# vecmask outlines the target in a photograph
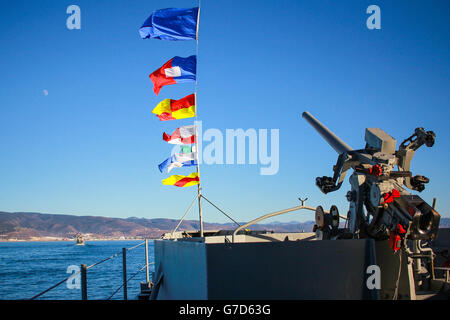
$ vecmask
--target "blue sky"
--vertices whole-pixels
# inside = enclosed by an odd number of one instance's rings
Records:
[[[308,197],[307,205],[329,207],[336,203],[344,215],[348,209],[345,194],[349,188],[347,179],[339,191],[325,196],[314,185],[315,176],[331,175],[337,155],[300,116],[307,109],[353,148],[363,148],[365,127],[380,127],[397,139],[398,144],[420,126],[436,132],[436,146],[418,150],[412,164],[413,173],[426,175],[432,181],[421,195],[429,203],[437,196],[437,208],[442,216],[450,217],[449,169],[450,147],[449,132],[450,26],[448,19],[449,1],[326,1],[321,0],[225,1],[203,0],[200,21],[198,68],[198,118],[203,121],[203,129],[280,129],[280,170],[275,176],[260,176],[258,165],[202,165],[201,176],[204,194],[237,220],[247,221],[265,213],[298,205],[298,197]],[[0,89],[0,210],[106,216],[111,217],[180,218],[196,193],[196,188],[163,187],[161,180],[168,176],[159,172],[157,165],[169,156],[171,148],[161,138],[163,131],[170,132],[182,125],[191,124],[193,119],[159,122],[151,111],[157,103],[166,98],[178,99],[193,92],[194,84],[181,84],[163,88],[159,96],[155,96],[148,75],[172,57],[195,54],[195,41],[172,42],[140,39],[138,29],[153,10],[168,7],[194,7],[198,2],[189,0],[153,1],[85,0],[63,1],[1,1],[0,3],[0,65],[2,72]],[[81,7],[81,30],[68,30],[66,9],[71,3]],[[373,3],[381,8],[381,30],[368,30],[366,8]],[[224,222],[228,219],[204,203],[204,221]],[[313,213],[291,213],[274,219],[281,221],[313,220]],[[189,174],[193,168],[180,168],[174,173]],[[197,218],[195,208],[187,219]]]

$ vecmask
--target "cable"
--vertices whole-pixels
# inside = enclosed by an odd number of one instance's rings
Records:
[[[125,283],[127,283],[138,274],[143,270],[149,265],[154,264],[154,262],[153,262],[146,265],[145,265],[129,278],[127,279]],[[123,283],[117,290],[115,290],[113,294],[106,299],[106,300],[110,300],[124,285]]]
[[[395,288],[393,298],[393,300],[397,300],[398,299],[398,295],[399,283],[401,274],[402,264],[402,250],[400,250],[398,251],[399,257],[399,269],[397,279],[395,284]]]
[[[200,196],[203,198],[209,203],[222,213],[236,224],[239,226],[241,225],[237,222],[223,211],[210,201],[202,194]]]
[[[49,288],[30,298],[30,300],[33,300],[48,292],[53,289],[57,287],[69,279],[81,273],[81,271],[77,271],[79,272],[74,273]],[[95,266],[112,259],[122,254],[122,252],[119,252],[109,257],[91,265],[86,268],[86,270],[87,270]],[[145,241],[133,247],[128,248],[127,251],[129,251],[135,249],[135,248],[140,246],[145,243]]]

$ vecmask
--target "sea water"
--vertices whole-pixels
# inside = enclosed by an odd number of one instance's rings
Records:
[[[102,260],[119,253],[116,257],[93,267],[87,270],[87,294],[89,300],[106,300],[123,284],[122,248],[131,248],[143,242],[143,240],[126,240],[124,241],[86,241],[84,245],[77,245],[73,242],[58,241],[52,242],[0,242],[0,300],[14,300],[29,299],[73,274],[73,270],[78,268],[83,264],[89,266]],[[146,282],[146,270],[137,273],[145,264],[145,244],[127,252],[126,256],[127,264],[127,279],[136,274],[136,276],[127,283],[127,293],[128,299],[136,299],[140,291],[140,282]],[[78,284],[80,279],[72,278],[38,298],[46,300],[81,300],[81,290]],[[148,241],[149,255],[149,272],[151,281],[151,274],[154,270],[153,259],[153,241]],[[123,299],[123,287],[111,298],[112,300]]]

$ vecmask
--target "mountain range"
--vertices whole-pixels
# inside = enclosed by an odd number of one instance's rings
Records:
[[[0,240],[9,240],[13,239],[22,240],[29,240],[49,237],[63,239],[73,239],[78,232],[93,238],[99,239],[138,238],[159,238],[164,232],[170,232],[175,228],[179,221],[175,219],[159,218],[151,219],[131,217],[129,218],[114,218],[95,216],[81,216],[58,214],[50,214],[17,212],[13,213],[7,212],[0,212]],[[256,224],[251,227],[252,230],[272,230],[276,232],[310,232],[315,224],[312,220],[305,222],[275,222],[264,224]],[[204,230],[231,230],[236,228],[236,224],[232,223],[210,223],[204,222]],[[199,230],[199,222],[195,220],[184,220],[181,224],[178,230]],[[446,228],[450,227],[450,218],[441,218],[440,228]]]
[[[164,232],[171,232],[180,221],[176,219],[159,218],[151,219],[131,217],[129,218],[114,218],[95,216],[81,216],[58,214],[49,214],[22,212],[15,212],[13,213],[0,211],[0,240],[8,240],[12,239],[23,240],[37,239],[47,237],[73,239],[78,232],[93,238],[102,239],[106,238],[110,239],[115,238],[159,238]],[[308,232],[312,230],[314,223],[313,221],[303,222],[277,222],[265,224],[259,224],[252,226],[251,230],[271,230],[281,232],[298,232],[303,231]],[[229,230],[238,227],[233,223],[211,223],[203,222],[204,230]],[[184,220],[181,224],[178,230],[199,230],[199,222],[196,220]]]

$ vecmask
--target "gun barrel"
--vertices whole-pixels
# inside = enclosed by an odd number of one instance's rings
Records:
[[[327,142],[338,154],[341,154],[352,150],[352,148],[345,143],[318,120],[309,113],[310,112],[304,111],[302,117],[306,119],[309,123]]]

